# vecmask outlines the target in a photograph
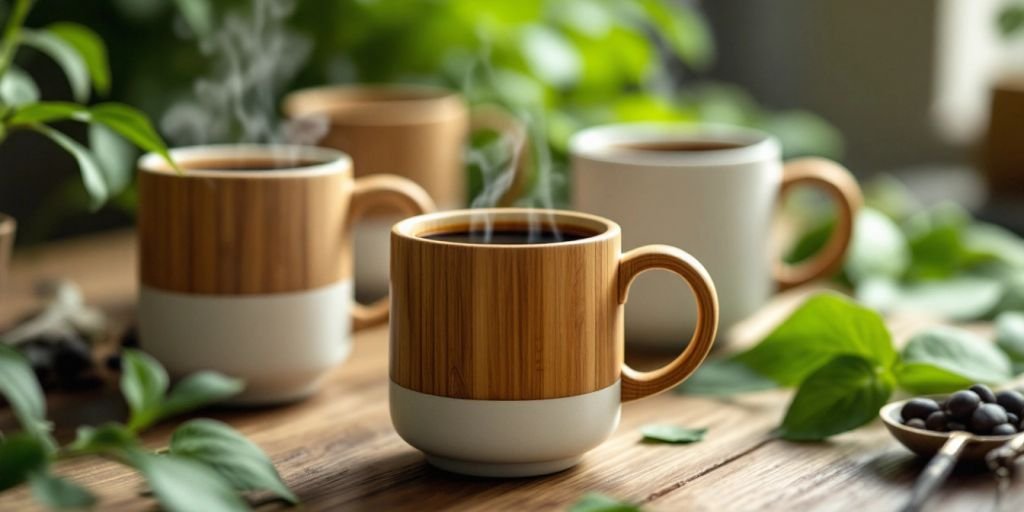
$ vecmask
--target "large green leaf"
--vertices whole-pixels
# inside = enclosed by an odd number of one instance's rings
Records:
[[[129,429],[136,431],[144,429],[159,419],[164,396],[168,387],[168,377],[166,371],[157,361],[147,354],[141,351],[128,349],[124,351],[122,359],[122,372],[120,384],[121,390],[131,411],[131,415],[128,425]]]
[[[106,95],[109,91],[110,85],[110,71],[106,48],[101,38],[89,28],[75,23],[65,22],[50,24],[45,30],[61,39],[75,50],[83,59],[92,81],[93,86],[98,93]]]
[[[48,463],[47,448],[38,438],[26,433],[19,433],[6,437],[0,437],[0,492],[18,485],[25,481],[29,475],[46,467]]]
[[[73,103],[63,102],[39,102],[25,105],[17,109],[9,121],[9,125],[29,125],[71,119],[88,120],[88,111],[87,107]]]
[[[1024,363],[1024,312],[1015,311],[1001,313],[995,320],[996,334],[996,341],[998,346],[1009,356],[1011,360],[1017,363]]]
[[[93,123],[88,126],[89,146],[102,170],[111,196],[116,196],[130,185],[137,155],[135,148],[122,137],[105,125]]]
[[[945,392],[968,386],[976,382],[996,384],[1012,378],[1012,367],[1010,358],[987,340],[967,331],[950,327],[934,327],[912,337],[902,352],[902,364],[898,372],[900,386],[913,392],[922,393]]]
[[[643,0],[639,3],[644,9],[657,32],[665,41],[670,49],[684,62],[694,67],[703,68],[709,64],[714,55],[714,49],[713,40],[706,24],[697,12],[686,4],[661,0]]]
[[[96,498],[90,492],[78,485],[68,480],[43,471],[32,473],[29,477],[30,488],[35,499],[51,509],[72,509],[79,510],[92,507],[96,502]]]
[[[521,35],[522,52],[532,72],[545,83],[560,87],[568,87],[575,83],[579,78],[581,67],[580,58],[572,43],[560,32],[542,24],[532,24],[523,28]]]
[[[86,148],[66,135],[48,126],[40,124],[34,125],[33,129],[45,135],[55,142],[74,157],[79,167],[84,185],[90,196],[91,206],[95,209],[102,205],[110,195],[103,172],[92,153]]]
[[[90,74],[85,60],[72,45],[56,34],[46,30],[35,30],[23,28],[21,32],[22,42],[26,45],[34,48],[50,56],[63,70],[69,82],[75,100],[81,103],[87,102],[90,95]]]
[[[39,97],[39,91],[33,79],[23,70],[15,66],[10,66],[3,75],[0,75],[0,104],[17,107],[38,101]]]
[[[48,449],[52,450],[55,446],[49,434],[50,424],[46,420],[46,405],[42,389],[29,363],[19,352],[0,341],[0,393],[8,402],[12,410],[25,432],[36,438]]]
[[[129,460],[142,474],[163,508],[170,512],[226,512],[249,511],[249,507],[222,476],[212,469],[197,461],[189,458],[175,455],[154,455],[136,451]]]
[[[170,445],[170,452],[175,455],[195,459],[214,469],[239,491],[266,490],[292,503],[297,503],[298,499],[288,488],[279,475],[268,457],[258,446],[224,423],[207,419],[200,419],[187,422],[174,432]]]
[[[809,299],[761,342],[750,350],[735,356],[736,360],[784,386],[798,385],[809,375],[827,362],[840,355],[856,355],[885,368],[891,368],[898,356],[892,345],[889,332],[882,319],[877,313],[836,294],[822,293]]]
[[[889,369],[861,357],[844,355],[835,358],[819,368],[802,383],[787,411],[779,432],[783,438],[798,441],[816,441],[860,427],[876,418],[878,411],[888,400],[894,388],[894,380]]]

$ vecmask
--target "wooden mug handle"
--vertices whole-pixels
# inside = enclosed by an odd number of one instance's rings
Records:
[[[780,289],[788,289],[835,272],[842,266],[845,254],[852,239],[855,217],[863,201],[861,191],[855,179],[850,172],[838,163],[822,158],[801,158],[785,163],[783,171],[783,177],[780,195],[785,195],[796,186],[805,184],[820,187],[832,197],[838,209],[838,215],[834,230],[826,244],[819,252],[807,261],[794,265],[789,265],[779,261],[774,265],[774,277]]]
[[[387,174],[374,174],[356,179],[352,194],[350,218],[353,222],[363,215],[368,209],[375,207],[383,207],[409,215],[414,215],[432,212],[436,208],[428,193],[416,183],[403,177]],[[366,306],[354,301],[352,309],[353,329],[358,330],[387,322],[389,314],[389,304],[388,297],[384,297]]]
[[[625,304],[630,286],[637,275],[647,270],[660,269],[671,271],[684,279],[696,297],[697,321],[695,332],[685,350],[666,366],[652,371],[640,372],[623,363],[621,397],[622,402],[638,399],[664,391],[682,382],[698,368],[710,351],[717,334],[719,314],[718,299],[713,281],[701,263],[688,253],[677,248],[665,245],[649,245],[632,250],[622,255],[619,262],[618,285],[619,303]]]

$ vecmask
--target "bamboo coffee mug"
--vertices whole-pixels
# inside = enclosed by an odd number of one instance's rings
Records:
[[[0,297],[2,297],[4,286],[7,276],[8,268],[10,261],[10,257],[15,237],[16,227],[16,221],[11,217],[0,213]]]
[[[442,212],[409,218],[393,226],[391,237],[391,299],[390,408],[393,425],[404,440],[425,453],[430,463],[448,471],[481,476],[516,477],[556,472],[575,465],[584,453],[604,441],[618,425],[621,402],[642,398],[672,388],[693,373],[709,352],[717,330],[718,306],[713,283],[699,262],[681,249],[663,245],[651,245],[620,253],[620,226],[601,217],[568,211],[501,208]],[[623,309],[633,278],[649,269],[666,269],[686,281],[696,297],[698,326],[689,345],[674,361],[656,371],[638,372],[623,363]],[[477,221],[493,227],[487,239]]]
[[[463,208],[467,203],[466,177],[463,155],[470,124],[467,104],[457,92],[437,86],[365,84],[315,87],[296,91],[285,97],[283,108],[285,115],[292,120],[321,116],[327,123],[327,130],[319,145],[343,151],[353,157],[355,177],[384,173],[403,176],[421,185],[442,209]],[[388,261],[379,256],[388,252],[388,230],[397,217],[375,210],[355,229],[355,271],[360,280],[359,291],[373,296],[387,291]]]
[[[180,148],[170,154],[184,171],[174,172],[158,155],[149,154],[140,159],[138,224],[140,251],[139,335],[141,347],[162,362],[173,377],[209,368],[245,380],[247,387],[236,403],[269,404],[298,400],[314,392],[325,373],[342,361],[351,349],[350,330],[385,322],[389,308],[386,300],[366,307],[352,301],[351,225],[368,207],[385,206],[413,215],[433,209],[429,196],[415,184],[401,177],[382,175],[353,180],[351,158],[339,151],[314,147],[258,145],[226,145]]]
[[[782,163],[778,140],[761,131],[729,126],[644,123],[600,126],[582,131],[571,139],[574,208],[607,217],[623,225],[626,248],[662,241],[685,248],[706,265],[716,284],[721,307],[721,326],[723,331],[761,308],[777,287],[789,288],[831,273],[839,269],[851,238],[854,216],[861,203],[861,193],[853,176],[837,163],[819,158],[804,158]],[[836,228],[823,250],[806,262],[792,267],[773,261],[770,232],[773,214],[780,195],[802,184],[821,188],[832,197],[838,209]],[[664,280],[641,279],[636,285],[626,312],[632,320],[626,330],[631,342],[672,349],[682,346],[679,333],[694,329],[695,318],[690,312],[678,310],[677,302],[688,299],[681,289]]]

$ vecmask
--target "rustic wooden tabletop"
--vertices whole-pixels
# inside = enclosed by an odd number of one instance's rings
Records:
[[[621,424],[612,438],[585,456],[579,467],[547,477],[507,480],[491,480],[455,476],[429,467],[420,453],[403,442],[390,426],[387,402],[387,330],[379,328],[356,334],[354,354],[332,374],[320,393],[305,402],[279,408],[207,411],[203,414],[230,422],[266,450],[291,488],[301,497],[307,510],[502,510],[506,509],[563,510],[591,490],[638,504],[649,510],[852,510],[873,511],[900,510],[923,463],[891,439],[879,423],[824,443],[796,444],[772,436],[790,397],[790,392],[766,391],[724,401],[668,393],[625,405]],[[24,251],[16,256],[8,288],[0,307],[0,328],[38,305],[31,292],[35,280],[66,276],[80,285],[89,301],[123,319],[131,317],[135,293],[134,239],[130,233],[114,233]],[[146,510],[156,508],[136,475],[112,462],[80,459],[58,464],[56,471],[99,492],[102,510]],[[980,470],[958,470],[930,505],[930,510],[1024,510],[1024,485],[1018,479],[999,497],[994,476]],[[56,422],[58,436],[67,439],[76,424],[123,418],[124,407],[113,390],[81,395],[51,395],[48,414]],[[735,345],[757,339],[812,291],[804,288],[776,298],[764,311],[730,333]],[[654,422],[710,429],[704,442],[689,445],[644,444],[637,429]],[[35,510],[27,491],[20,489],[0,494],[0,510]],[[146,433],[147,444],[154,449],[166,444],[173,422]],[[899,339],[922,325],[918,320],[890,319],[890,325]],[[13,427],[9,411],[0,410],[0,431]],[[256,503],[261,510],[283,508],[280,502],[265,500]]]

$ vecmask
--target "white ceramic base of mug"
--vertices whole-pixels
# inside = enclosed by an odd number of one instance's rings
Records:
[[[205,295],[176,293],[141,286],[139,302],[139,335],[141,348],[161,362],[175,379],[202,370],[214,370],[246,381],[246,390],[229,402],[238,405],[272,405],[300,400],[313,394],[328,371],[344,360],[351,350],[351,329],[350,310],[352,299],[352,280],[344,280],[332,285],[302,292],[259,295]]]
[[[452,459],[428,455],[426,461],[433,466],[448,472],[481,477],[500,478],[516,478],[546,475],[566,470],[578,464],[581,460],[582,456],[571,457],[552,461],[529,463],[484,463]]]
[[[576,464],[582,455],[608,438],[618,425],[621,410],[620,382],[597,391],[581,395],[543,400],[474,400],[450,398],[422,393],[405,388],[391,381],[390,386],[390,408],[392,422],[400,436],[411,445],[425,453],[429,462],[442,469],[467,475],[491,477],[518,477],[542,475],[566,469]]]

